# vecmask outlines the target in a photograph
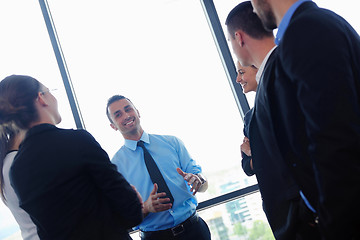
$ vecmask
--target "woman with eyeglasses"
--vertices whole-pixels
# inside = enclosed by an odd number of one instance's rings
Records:
[[[31,76],[13,75],[3,79],[0,83],[0,127],[13,122],[18,128],[26,131],[25,138],[21,144],[12,164],[9,175],[11,184],[19,200],[19,206],[28,213],[37,227],[37,231],[40,239],[68,239],[97,239],[131,239],[126,229],[138,225],[142,220],[142,201],[139,196],[111,163],[107,154],[90,134],[85,130],[60,129],[54,126],[62,121],[58,109],[57,100],[45,86]]]

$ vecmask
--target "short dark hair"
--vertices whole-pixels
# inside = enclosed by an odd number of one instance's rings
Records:
[[[234,8],[230,11],[224,24],[228,26],[227,27],[230,34],[234,39],[236,30],[241,30],[253,38],[258,39],[262,39],[265,37],[269,37],[273,36],[273,32],[265,29],[260,19],[253,11],[252,5],[250,1],[246,1],[239,4]]]
[[[112,119],[111,118],[110,114],[108,110],[108,107],[113,103],[120,100],[125,99],[132,103],[131,100],[122,95],[114,95],[108,99],[106,109],[106,114],[110,122],[113,123]]]

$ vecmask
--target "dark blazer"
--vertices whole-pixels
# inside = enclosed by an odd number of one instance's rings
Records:
[[[299,197],[299,190],[291,176],[286,165],[281,159],[280,152],[276,143],[269,116],[269,104],[265,90],[268,83],[267,78],[262,77],[258,86],[255,99],[255,103],[250,120],[249,131],[250,146],[252,154],[254,171],[256,175],[263,202],[263,207],[271,228],[276,239],[285,239],[283,240],[295,239],[296,214]],[[276,48],[270,56],[264,68],[263,76],[270,76],[274,67],[274,62],[276,58]]]
[[[247,176],[251,176],[255,174],[255,173],[251,167],[250,163],[252,158],[251,156],[247,156],[244,152],[241,152],[242,156],[242,167]],[[249,111],[247,111],[244,117],[244,127],[243,132],[245,137],[249,138],[249,126],[252,115],[253,109],[252,107]]]
[[[278,47],[274,81],[270,82],[266,91],[268,95],[270,110],[269,114],[272,118],[273,130],[282,158],[288,165],[299,186],[319,215],[319,224],[322,234],[328,239],[359,239],[360,213],[360,82],[359,74],[360,70],[360,37],[354,30],[343,18],[328,10],[318,8],[314,2],[305,2],[296,10]],[[259,126],[260,131],[267,130]]]
[[[69,130],[61,129],[49,124],[42,124],[34,127],[28,131],[10,170],[11,183],[20,200],[20,207],[27,211],[38,228],[38,233],[41,239],[67,239],[92,239],[96,240],[131,239],[126,230],[142,222],[141,204],[132,188],[110,161],[107,154],[86,130]]]

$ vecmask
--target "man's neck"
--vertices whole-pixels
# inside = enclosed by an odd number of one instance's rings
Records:
[[[276,25],[279,26],[280,23],[286,13],[293,4],[299,0],[277,0],[273,3],[272,7],[276,21]]]
[[[258,68],[259,68],[267,54],[275,45],[273,36],[272,38],[271,36],[270,38],[268,38],[257,41],[257,43],[253,45],[253,51],[252,51],[254,55],[253,54],[254,66]]]
[[[144,132],[142,128],[140,128],[140,129],[132,133],[132,132],[128,134],[124,135],[123,134],[124,139],[136,141],[139,141],[143,133]]]

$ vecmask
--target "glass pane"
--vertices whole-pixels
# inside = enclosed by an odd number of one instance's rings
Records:
[[[233,201],[210,208],[198,213],[206,222],[210,229],[212,240],[258,240],[262,239],[270,240],[274,239],[272,232],[262,209],[262,205],[260,193],[255,193]],[[139,232],[135,232],[130,236],[135,240],[140,240]]]
[[[259,192],[252,194],[244,197],[200,212],[200,216],[206,221],[210,229],[213,240],[220,240],[241,239],[248,240],[265,239],[269,240],[274,239],[273,235],[269,226],[265,215],[262,209],[262,200]]]
[[[58,127],[65,127],[70,128],[75,127],[70,108],[56,60],[51,44],[41,10],[38,2],[23,0],[6,0],[0,2],[0,19],[2,23],[7,23],[1,25],[2,36],[0,40],[0,66],[0,79],[12,74],[29,75],[36,78],[44,84],[50,89],[57,89],[53,94],[58,98],[59,106],[59,110],[63,117],[63,120]]]
[[[57,98],[59,103],[59,110],[63,117],[60,127],[71,128],[75,127],[71,112],[66,96],[57,64],[38,2],[25,0],[2,0],[0,3],[0,25],[2,36],[0,39],[0,79],[13,74],[29,75],[34,77],[51,89],[55,88],[59,90],[53,92]],[[21,239],[20,231],[16,222],[8,208],[0,200],[0,239]]]
[[[242,130],[243,124],[208,26],[200,1],[187,0],[179,1],[160,0],[152,1],[145,0],[139,1],[76,1],[65,0],[61,1],[48,1],[64,53],[87,130],[92,133],[111,157],[123,144],[122,135],[110,128],[105,112],[107,99],[114,94],[121,94],[130,98],[140,112],[142,124],[145,131],[152,133],[174,135],[182,139],[192,156],[201,166],[210,183],[209,189],[206,193],[197,195],[200,201],[246,186],[256,180],[247,180],[241,169],[240,144],[243,138]],[[236,182],[233,189],[224,188],[223,185]]]

